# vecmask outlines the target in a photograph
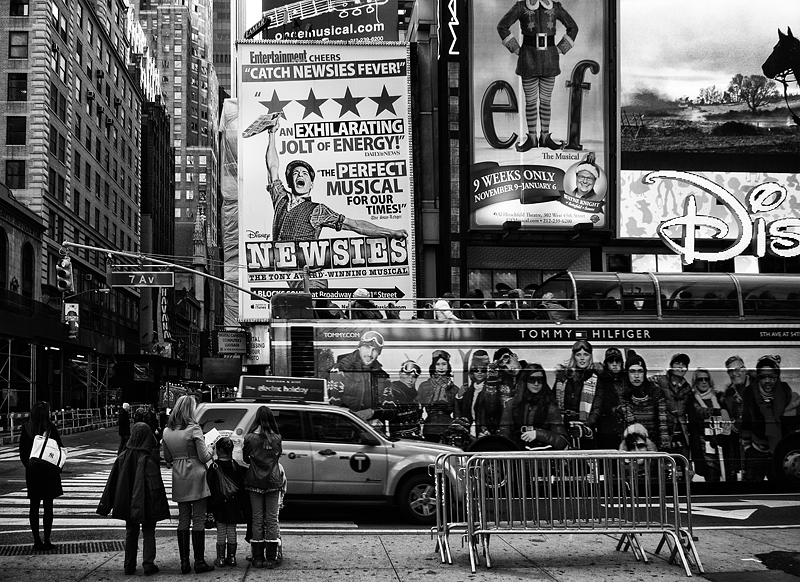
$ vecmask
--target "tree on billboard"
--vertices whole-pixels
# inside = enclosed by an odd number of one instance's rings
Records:
[[[743,101],[753,113],[757,112],[758,108],[765,104],[769,100],[776,96],[776,85],[774,81],[768,79],[762,75],[755,75],[745,76],[738,74],[730,81],[729,90],[736,93],[741,101]]]

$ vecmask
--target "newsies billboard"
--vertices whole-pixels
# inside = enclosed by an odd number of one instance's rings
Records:
[[[240,71],[239,222],[240,285],[267,299],[275,293],[302,289],[306,270],[314,298],[348,299],[356,288],[366,288],[376,298],[393,299],[414,295],[413,209],[408,48],[399,44],[241,42],[238,49]],[[269,316],[269,304],[240,293],[240,321],[266,321]]]
[[[607,2],[584,0],[510,2],[506,0],[484,0],[470,4],[470,58],[473,111],[473,155],[470,177],[469,211],[470,228],[482,230],[502,229],[505,222],[518,222],[521,230],[572,230],[575,225],[587,223],[599,228],[608,226],[607,212],[610,194],[608,180],[608,83],[613,74],[608,69],[607,31],[610,27]]]

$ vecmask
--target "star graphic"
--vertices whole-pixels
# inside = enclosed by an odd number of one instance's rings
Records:
[[[394,96],[390,96],[385,85],[384,86],[381,95],[378,97],[371,97],[369,98],[378,104],[376,115],[377,116],[383,111],[391,111],[391,113],[396,115],[396,112],[394,108],[394,102],[400,99],[401,95]]]
[[[283,109],[292,101],[287,99],[286,101],[280,100],[277,94],[277,91],[274,90],[271,99],[268,101],[260,101],[259,103],[268,108],[269,112],[272,113],[280,112],[282,117],[286,119]]]
[[[303,118],[304,119],[313,113],[317,114],[321,118],[323,117],[320,108],[323,103],[324,103],[329,99],[317,99],[314,92],[312,87],[309,91],[309,97],[305,100],[300,99],[296,101],[305,107]]]
[[[340,104],[342,108],[339,115],[340,118],[344,116],[346,112],[350,111],[360,118],[360,115],[356,105],[365,98],[362,97],[358,98],[352,96],[349,86],[348,87],[343,98],[334,98],[333,100]]]

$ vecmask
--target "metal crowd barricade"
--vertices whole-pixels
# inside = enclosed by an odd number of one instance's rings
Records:
[[[669,562],[681,561],[687,576],[692,576],[692,563],[701,574],[703,569],[691,532],[691,497],[686,458],[662,453],[600,451],[541,451],[440,455],[435,465],[437,493],[437,545],[443,562],[452,563],[448,538],[450,531],[460,529],[469,548],[471,569],[475,574],[481,553],[487,567],[492,567],[489,544],[491,534],[619,534],[616,550],[631,550],[637,560],[648,562],[641,538],[642,534],[659,534],[661,538],[655,551],[658,555],[666,543],[670,552]],[[687,527],[682,526],[679,501],[678,465],[682,465],[688,514]]]

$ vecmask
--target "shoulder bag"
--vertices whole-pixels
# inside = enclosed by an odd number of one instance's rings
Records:
[[[65,448],[59,446],[54,439],[49,438],[49,430],[43,435],[35,435],[33,445],[29,459],[29,467],[39,471],[56,474],[60,472],[65,464],[67,459],[67,452]]]

